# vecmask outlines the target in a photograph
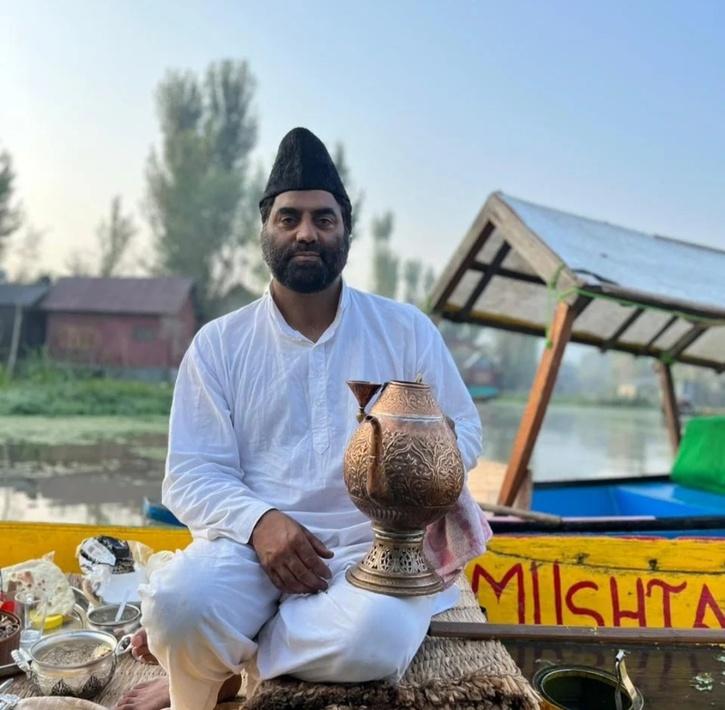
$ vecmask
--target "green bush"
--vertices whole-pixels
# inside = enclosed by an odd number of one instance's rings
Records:
[[[173,387],[168,384],[156,384],[100,378],[78,378],[64,379],[60,377],[17,379],[0,385],[0,415],[40,415],[53,416],[76,415],[169,415]]]

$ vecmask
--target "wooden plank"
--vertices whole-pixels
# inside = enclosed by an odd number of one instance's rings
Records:
[[[478,501],[478,504],[482,511],[498,515],[509,516],[514,516],[526,520],[551,525],[561,525],[563,521],[560,516],[547,513],[538,512],[518,507],[505,506],[496,504]]]
[[[502,234],[504,238],[527,264],[540,275],[543,281],[547,283],[556,276],[556,288],[561,291],[567,291],[582,284],[544,240],[529,227],[519,216],[515,211],[498,193],[494,193],[487,202],[490,217]],[[573,293],[564,299],[571,304],[578,297]]]
[[[24,561],[40,557],[50,552],[55,552],[54,561],[66,573],[79,571],[75,553],[77,546],[83,539],[100,535],[107,535],[126,540],[135,540],[146,544],[156,551],[163,550],[174,550],[184,548],[192,539],[187,529],[178,528],[103,526],[43,523],[0,522],[0,568]]]
[[[502,266],[498,268],[496,275],[518,281],[530,283],[545,286],[545,282],[538,275],[512,270]],[[490,264],[478,261],[475,261],[469,265],[470,270],[485,272],[491,268]]]
[[[668,330],[676,323],[679,317],[677,316],[672,316],[655,334],[645,345],[643,349],[645,351],[651,350],[657,340]]]
[[[448,303],[441,313],[443,317],[454,322],[466,322],[512,332],[521,333],[540,337],[545,335],[545,325],[492,313],[473,311],[464,318],[459,307]],[[689,364],[721,372],[725,370],[725,365],[721,362],[682,353],[676,360],[684,364]],[[573,330],[570,336],[570,342],[601,347],[605,340],[587,333]],[[610,349],[638,356],[643,354],[642,345],[627,343],[619,341]],[[651,349],[646,355],[656,358],[665,355],[664,351],[659,349]]]
[[[496,517],[488,519],[494,534],[528,534],[543,533],[564,534],[564,533],[643,536],[662,536],[666,534],[671,537],[681,537],[694,534],[721,537],[725,531],[725,515],[669,516],[664,517],[632,516],[588,518],[563,518],[558,522],[527,520],[519,520],[509,517]]]
[[[668,363],[660,362],[658,367],[659,371],[663,408],[670,442],[674,455],[678,452],[681,440],[681,428],[678,404],[677,403],[671,367]]]
[[[560,302],[556,308],[551,329],[551,346],[544,349],[514,443],[499,497],[498,503],[504,505],[513,505],[529,464],[533,451],[557,377],[558,371],[576,314],[575,308],[564,302]]]
[[[643,308],[639,307],[634,310],[616,330],[611,336],[608,337],[600,347],[603,352],[612,348],[617,343],[620,338],[636,321],[644,312]]]
[[[588,536],[545,534],[512,536],[498,535],[490,541],[486,552],[467,566],[466,572],[479,602],[491,623],[602,627],[686,629],[725,629],[725,538],[661,538]]]
[[[467,485],[475,501],[480,504],[495,504],[497,500],[506,471],[507,463],[481,458],[473,469],[467,473]],[[515,502],[516,507],[525,510],[530,510],[533,487],[532,475],[528,470],[526,477]]]
[[[710,645],[725,644],[725,629],[693,629],[647,628],[556,626],[545,625],[492,624],[480,622],[464,622],[431,620],[428,635],[445,638],[460,638],[474,640],[505,640],[561,642],[574,642],[604,644],[667,644],[673,646],[706,644]]]
[[[481,249],[494,230],[494,224],[488,219],[486,206],[483,207],[456,253],[452,258],[449,266],[439,280],[437,287],[443,286],[439,294],[435,290],[432,296],[432,312],[437,312],[444,308],[449,298],[468,269],[470,264],[476,260]],[[459,262],[457,267],[452,267],[456,262]]]
[[[597,284],[598,289],[603,293],[631,304],[635,304],[692,317],[699,319],[721,321],[725,316],[725,307],[712,308],[693,302],[656,296],[650,293],[629,288],[613,283],[602,282]],[[591,286],[587,284],[586,289],[591,290]]]
[[[707,326],[700,324],[695,324],[692,328],[679,339],[665,354],[667,359],[678,359],[680,355],[702,335],[707,330]]]
[[[464,315],[470,312],[480,296],[496,274],[501,265],[512,248],[505,240],[496,253],[488,269],[482,275],[478,283],[467,299],[463,307],[462,311]]]

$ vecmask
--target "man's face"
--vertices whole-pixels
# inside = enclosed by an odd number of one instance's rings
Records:
[[[331,193],[319,190],[285,192],[276,197],[268,218],[262,228],[261,242],[264,258],[275,279],[289,289],[301,293],[312,293],[324,290],[336,280],[345,266],[349,249],[349,234],[346,233],[339,205]]]

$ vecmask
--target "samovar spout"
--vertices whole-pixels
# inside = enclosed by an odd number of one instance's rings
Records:
[[[379,419],[373,415],[370,414],[365,417],[365,421],[369,422],[372,427],[372,431],[371,454],[369,458],[366,487],[369,498],[377,502],[381,500],[384,496],[386,487],[385,482],[385,472],[383,460],[383,441],[382,428]]]

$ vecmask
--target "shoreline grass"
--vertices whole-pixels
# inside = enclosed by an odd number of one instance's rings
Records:
[[[168,417],[160,415],[146,416],[93,416],[85,415],[61,417],[51,416],[24,416],[0,416],[0,445],[11,444],[27,444],[57,446],[64,445],[91,445],[103,442],[122,443],[130,443],[137,442],[139,436],[166,436],[168,429]]]

